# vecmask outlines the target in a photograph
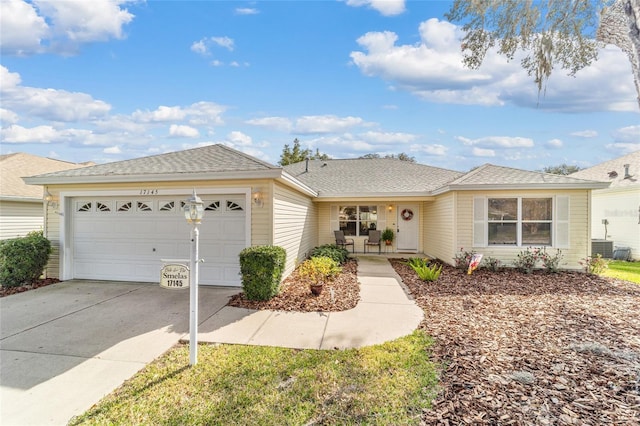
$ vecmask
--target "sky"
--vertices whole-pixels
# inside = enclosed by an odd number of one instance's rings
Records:
[[[571,77],[562,70],[555,70],[542,95],[516,59],[510,62],[490,50],[482,67],[473,71],[462,66],[461,28],[445,19],[450,2],[389,0],[257,1],[0,0],[0,154],[23,152],[73,162],[111,162],[221,143],[276,165],[284,148],[298,138],[303,148],[317,149],[335,159],[406,153],[421,163],[464,172],[486,163],[533,170],[564,163],[586,168],[640,149],[640,115],[629,60],[616,46],[602,47],[598,61]]]

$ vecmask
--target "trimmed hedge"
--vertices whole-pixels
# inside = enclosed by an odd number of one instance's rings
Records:
[[[4,287],[17,287],[23,285],[30,284],[41,276],[45,267],[47,264],[52,250],[50,241],[45,238],[42,231],[36,231],[30,233],[24,237],[0,241],[0,285]]]
[[[257,246],[243,249],[239,255],[243,290],[248,300],[268,300],[277,295],[279,291],[279,287],[285,266],[286,258],[286,252],[284,248],[276,246]]]
[[[349,253],[345,248],[338,246],[334,244],[327,244],[321,246],[315,247],[311,252],[310,257],[328,257],[332,259],[339,264],[343,264],[347,261]]]

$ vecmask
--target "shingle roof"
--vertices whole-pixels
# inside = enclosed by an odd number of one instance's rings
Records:
[[[198,148],[103,164],[81,169],[64,171],[36,176],[32,180],[38,183],[46,183],[51,180],[58,181],[62,178],[70,178],[66,181],[78,181],[91,178],[108,178],[112,179],[137,177],[138,178],[166,177],[171,180],[181,176],[188,178],[189,176],[206,174],[213,179],[225,174],[247,172],[259,172],[277,170],[282,169],[246,154],[221,144],[217,144]]]
[[[445,188],[441,188],[441,190],[449,189],[453,190],[482,188],[487,189],[501,188],[508,189],[560,188],[602,188],[607,186],[607,184],[568,176],[538,172],[493,165],[491,164],[485,164],[471,171],[448,184]]]
[[[394,159],[381,158],[375,159],[364,159],[320,160],[309,160],[308,169],[305,161],[285,166],[285,171],[308,186],[318,191],[319,196],[338,196],[411,195],[411,193],[426,194],[454,179],[462,175],[462,173],[436,167]]]
[[[581,170],[570,175],[570,176],[576,178],[611,182],[610,188],[614,188],[618,187],[623,188],[640,185],[640,150],[618,158],[601,163],[592,167]],[[630,177],[625,177],[625,164],[629,165],[628,169]]]
[[[94,163],[74,163],[42,157],[25,153],[15,153],[11,154],[0,155],[0,194],[1,198],[34,199],[41,200],[43,196],[43,187],[36,185],[27,185],[22,178],[42,173],[46,173],[63,170],[75,169],[88,166]]]

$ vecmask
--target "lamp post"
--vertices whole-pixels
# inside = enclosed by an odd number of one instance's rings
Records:
[[[190,365],[195,365],[197,362],[197,346],[198,310],[198,287],[199,279],[198,275],[199,269],[199,233],[198,226],[201,222],[204,212],[204,208],[202,200],[197,196],[195,188],[191,197],[185,201],[184,211],[185,217],[188,223],[192,225],[191,235],[190,274]]]

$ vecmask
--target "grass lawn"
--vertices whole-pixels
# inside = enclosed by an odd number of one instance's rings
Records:
[[[203,345],[199,346],[198,363],[193,369],[188,366],[189,350],[187,345],[177,346],[148,366],[81,416],[73,419],[69,424],[153,424],[176,425],[193,424],[224,425],[297,425],[309,423],[350,425],[361,424],[419,424],[422,407],[428,407],[437,387],[437,368],[429,359],[432,341],[419,329],[408,336],[384,344],[357,349],[326,351],[231,345]]]
[[[617,260],[613,260],[608,263],[608,269],[604,271],[601,275],[621,279],[640,284],[640,262],[630,262]]]

